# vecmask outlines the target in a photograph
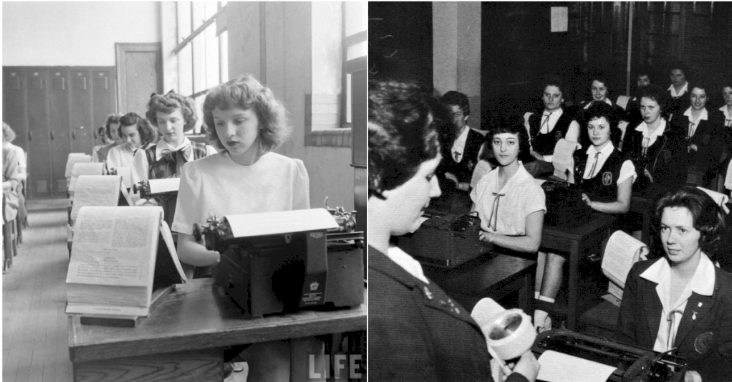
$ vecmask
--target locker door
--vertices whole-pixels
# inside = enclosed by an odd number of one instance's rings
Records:
[[[93,125],[92,112],[91,89],[90,70],[83,70],[73,69],[70,73],[70,90],[71,94],[70,101],[70,110],[71,146],[72,152],[82,152],[91,154],[94,143],[94,133],[95,129],[98,125]]]
[[[106,70],[92,70],[92,90],[94,127],[104,126],[108,115],[116,112],[116,102],[114,82],[114,76],[111,68]]]
[[[26,112],[26,101],[24,74],[24,70],[17,68],[3,68],[3,122],[7,123],[15,132],[17,136],[13,143],[28,152],[28,132]]]
[[[51,178],[50,135],[46,88],[48,88],[47,69],[28,68],[25,74],[25,83],[27,94],[28,146],[28,157],[29,177],[28,190],[34,197],[48,197],[51,193]]]
[[[67,158],[71,148],[70,119],[69,78],[67,69],[57,68],[51,68],[49,71],[50,86],[48,90],[49,122],[51,133],[51,144],[52,176],[53,185],[51,186],[55,196],[66,195],[67,189],[65,174],[65,167]]]

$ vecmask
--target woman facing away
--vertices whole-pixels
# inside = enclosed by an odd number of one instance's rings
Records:
[[[620,340],[660,352],[672,352],[687,361],[686,382],[704,382],[729,381],[732,369],[732,275],[715,266],[709,255],[716,253],[724,232],[724,220],[720,208],[706,193],[694,187],[686,186],[676,191],[668,192],[657,201],[654,210],[654,225],[658,230],[664,252],[662,257],[636,263],[628,273],[619,314],[618,329]]]
[[[492,381],[490,356],[481,329],[466,310],[426,277],[419,262],[391,243],[391,238],[410,232],[419,227],[419,219],[431,200],[441,194],[435,173],[441,159],[437,128],[440,124],[449,123],[450,115],[431,94],[415,85],[392,82],[369,82],[369,199],[368,203],[369,229],[369,314],[368,359],[370,379],[380,381]],[[507,381],[535,381],[539,366],[532,353],[527,350],[507,375]]]

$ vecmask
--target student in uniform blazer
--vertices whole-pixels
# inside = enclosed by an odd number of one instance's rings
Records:
[[[705,85],[694,84],[690,86],[690,95],[691,105],[688,109],[681,111],[673,123],[679,130],[686,132],[687,154],[686,164],[689,169],[695,169],[703,174],[703,179],[699,179],[697,185],[712,189],[712,182],[716,177],[724,146],[724,115],[717,110],[708,110],[706,106],[708,97]]]
[[[638,192],[652,198],[671,188],[679,186],[685,182],[686,143],[682,131],[675,129],[665,118],[665,98],[662,90],[657,87],[651,85],[643,89],[641,97],[641,110],[644,119],[635,126],[628,126],[624,136],[623,151],[624,155],[633,161],[638,177],[633,187],[633,191]]]
[[[441,195],[435,172],[441,159],[436,126],[450,122],[449,114],[429,92],[411,84],[370,82],[369,89],[368,157],[369,161],[368,215],[369,221],[369,313],[368,360],[370,379],[377,381],[492,381],[490,359],[485,338],[478,324],[470,317],[470,313],[426,277],[419,262],[391,243],[392,237],[403,235],[418,228],[420,217],[432,198]],[[506,381],[513,382],[535,380],[538,373],[538,363],[530,350],[520,357]]]
[[[689,75],[689,71],[685,64],[677,62],[669,69],[669,76],[671,83],[667,90],[669,97],[667,101],[666,109],[669,121],[673,121],[679,115],[685,111],[690,105],[690,100],[688,94],[690,90],[687,76]]]
[[[685,381],[696,382],[728,381],[732,372],[732,275],[716,267],[707,254],[715,253],[720,243],[724,228],[722,213],[714,201],[704,192],[694,187],[687,186],[677,191],[667,193],[656,204],[654,216],[663,243],[664,257],[640,262],[634,265],[628,275],[619,312],[618,329],[621,341],[662,352],[674,349],[675,353],[687,361],[687,373]]]

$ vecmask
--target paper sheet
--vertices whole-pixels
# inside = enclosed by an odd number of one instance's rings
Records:
[[[71,215],[72,222],[75,221],[81,208],[85,206],[117,206],[119,199],[121,181],[120,176],[98,175],[82,175],[77,179],[76,188]]]
[[[648,248],[644,243],[621,231],[617,231],[610,236],[603,255],[602,266],[603,274],[610,279],[611,286],[609,293],[622,300],[622,291],[628,274],[633,264],[641,259],[645,260],[649,252]],[[613,289],[612,284],[618,287]]]
[[[153,194],[158,194],[168,192],[176,192],[179,190],[180,182],[180,178],[168,178],[164,179],[149,179],[150,193]]]
[[[125,188],[130,189],[132,188],[131,167],[118,167],[117,169],[116,167],[117,173],[117,175],[122,176],[122,180],[125,187]]]
[[[69,155],[67,160],[65,172],[65,177],[69,179],[72,175],[72,170],[75,163],[88,163],[92,161],[92,157],[85,154],[77,153],[73,153]]]
[[[539,358],[539,363],[541,366],[537,379],[548,382],[606,382],[616,368],[595,362],[549,350],[544,352]]]
[[[573,155],[576,149],[582,147],[577,143],[564,139],[560,139],[557,143],[555,147],[552,159],[552,163],[554,167],[554,176],[567,181],[570,183],[574,183],[574,178],[573,174],[574,170],[574,160]]]
[[[725,183],[724,185],[727,190],[732,190],[732,160],[728,166],[725,179]],[[732,196],[732,191],[730,195]]]
[[[550,32],[568,32],[568,7],[552,7],[550,12],[551,18]]]
[[[300,232],[338,228],[338,225],[332,215],[324,209],[310,209],[306,210],[300,210],[250,214],[234,215],[229,215],[225,216],[231,227],[233,237],[237,238]]]
[[[84,175],[103,175],[104,163],[74,163],[72,170],[71,180],[68,188],[70,192],[71,191],[75,191],[75,186],[79,176]]]

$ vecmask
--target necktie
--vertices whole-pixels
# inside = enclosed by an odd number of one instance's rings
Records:
[[[500,197],[505,196],[505,194],[501,194],[494,192],[492,192],[493,196],[495,196],[492,209],[491,214],[488,220],[489,224],[489,228],[491,228],[495,231],[497,231],[497,222],[499,203]]]
[[[644,137],[642,141],[642,155],[644,158],[647,154],[648,148],[650,144],[650,138],[646,137]]]
[[[553,112],[545,112],[544,115],[546,117],[540,128],[540,132],[543,131],[544,127],[545,125],[546,127],[546,132],[548,135],[549,131],[549,120],[552,113]]]
[[[593,178],[596,167],[599,160],[600,151],[595,154],[595,160],[591,168],[588,179],[589,179]]]
[[[178,150],[173,151],[165,149],[161,150],[161,157],[159,161],[164,163],[163,173],[156,174],[158,178],[164,178],[175,177],[180,174],[182,166],[188,161],[190,156],[189,151],[190,145],[186,145]]]
[[[674,328],[676,321],[677,314],[682,314],[683,312],[677,309],[670,312],[667,318],[668,324],[667,343],[666,350],[671,350],[673,347],[675,341],[676,331],[674,331]]]
[[[695,123],[691,122],[689,124],[688,134],[688,138],[692,138],[695,131]]]
[[[732,119],[726,119],[725,121],[725,125],[728,127],[732,127]]]
[[[461,153],[456,151],[453,153],[453,157],[455,161],[455,162],[459,162],[460,161]]]

